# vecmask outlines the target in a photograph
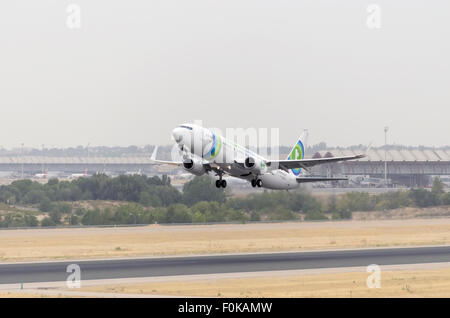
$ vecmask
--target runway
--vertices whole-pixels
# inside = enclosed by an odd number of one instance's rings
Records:
[[[81,280],[166,276],[228,273],[309,269],[366,266],[371,264],[386,265],[409,264],[450,262],[450,246],[432,246],[431,247],[387,248],[304,252],[219,255],[209,256],[192,256],[157,258],[139,258],[83,261],[67,261],[32,263],[0,264],[0,284],[65,281],[69,275],[66,271],[68,265],[76,263],[81,267]]]

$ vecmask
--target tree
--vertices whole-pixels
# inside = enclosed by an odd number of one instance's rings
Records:
[[[48,199],[44,191],[40,189],[32,189],[24,195],[23,199],[23,203],[32,204],[34,204],[42,202],[44,200],[48,200]]]
[[[337,202],[336,197],[335,195],[331,195],[328,200],[327,204],[327,208],[326,212],[329,213],[335,213],[337,210]]]
[[[161,201],[156,194],[148,192],[149,191],[142,191],[140,195],[139,203],[145,206],[161,206]]]
[[[49,216],[55,224],[60,224],[61,222],[61,213],[57,210],[52,210],[49,214]]]
[[[56,211],[56,212],[64,214],[68,214],[72,212],[72,208],[71,204],[62,202],[58,202],[58,203],[53,204],[52,211]]]
[[[25,225],[30,227],[34,227],[38,226],[39,223],[37,218],[33,215],[24,215],[24,219]]]
[[[39,206],[39,210],[43,212],[50,212],[52,209],[53,205],[51,201],[47,198],[44,198],[41,202]]]
[[[434,198],[434,204],[436,205],[440,205],[442,202],[443,196],[445,192],[444,187],[445,187],[443,182],[441,181],[439,177],[436,176],[433,181],[433,183],[431,193],[433,194]]]
[[[414,189],[410,190],[410,195],[412,199],[416,206],[420,207],[424,207],[433,206],[435,203],[435,194],[431,192],[424,189]]]
[[[141,219],[143,214],[144,214],[144,210],[142,206],[138,204],[134,203],[130,203],[130,204],[123,205],[118,208],[116,212],[114,217],[114,221],[119,224],[136,224],[141,223]]]
[[[261,219],[260,214],[258,212],[254,211],[253,210],[250,214],[250,221],[255,221],[253,222],[260,221]]]
[[[436,176],[433,181],[432,188],[431,192],[437,195],[438,196],[440,196],[445,193],[444,188],[444,184],[440,179],[440,178]]]
[[[350,211],[348,212],[359,211],[373,211],[375,207],[375,200],[371,197],[369,193],[359,192],[351,192],[346,194],[337,202],[337,209],[339,212]]]
[[[448,192],[442,195],[442,204],[446,205],[450,205],[450,192]]]
[[[160,186],[156,188],[156,194],[158,198],[163,206],[168,206],[172,204],[181,202],[182,200],[182,194],[176,189],[171,186]]]
[[[69,220],[69,224],[72,225],[79,225],[79,217],[77,215],[73,214],[72,214],[68,216]]]
[[[41,224],[42,227],[54,226],[57,224],[49,217],[44,217],[46,218],[42,219]]]
[[[84,225],[102,225],[106,224],[104,222],[103,216],[101,212],[97,207],[96,209],[90,210],[87,211],[83,216],[81,220],[81,223]]]
[[[186,205],[182,204],[173,204],[168,207],[165,220],[163,220],[167,223],[190,223],[192,222],[192,218]]]
[[[183,202],[189,206],[201,201],[215,201],[221,203],[225,202],[226,196],[224,190],[216,188],[211,178],[207,176],[203,176],[199,177],[196,177],[192,180],[186,183],[183,187]]]
[[[47,185],[51,187],[57,186],[59,182],[60,181],[56,178],[50,178],[48,181]]]
[[[12,188],[14,188],[18,190],[20,197],[20,201],[24,195],[30,191],[31,191],[31,189],[35,187],[39,187],[41,185],[38,183],[27,179],[25,180],[20,180],[12,182],[10,186]]]

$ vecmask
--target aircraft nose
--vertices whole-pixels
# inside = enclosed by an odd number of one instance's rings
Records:
[[[172,135],[174,139],[177,143],[181,142],[183,138],[183,129],[178,127],[174,129],[173,128]]]

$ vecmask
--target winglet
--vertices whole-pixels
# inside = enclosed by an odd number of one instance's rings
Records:
[[[366,153],[367,155],[370,150],[372,146],[373,141],[371,141],[368,146],[366,150],[365,155]]]
[[[367,147],[364,153],[363,154],[359,154],[355,156],[355,159],[361,159],[367,157],[369,152],[372,147],[372,140]]]
[[[363,157],[367,157],[370,150],[371,150],[373,141],[371,141],[368,146],[363,155]]]
[[[155,146],[155,147],[152,154],[150,159],[153,161],[156,161],[156,157],[158,146]]]

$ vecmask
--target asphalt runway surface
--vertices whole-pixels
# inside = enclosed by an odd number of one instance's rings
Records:
[[[81,267],[81,280],[164,276],[209,274],[247,272],[331,268],[362,266],[367,266],[371,264],[384,265],[413,264],[427,263],[450,262],[450,246],[433,246],[431,247],[390,248],[303,252],[221,255],[207,256],[192,256],[157,258],[139,258],[83,261],[74,262],[66,261],[7,264],[0,264],[0,284],[65,281],[70,274],[66,271],[69,264],[75,263]]]

